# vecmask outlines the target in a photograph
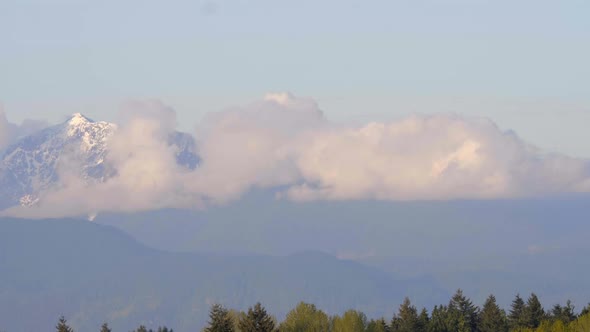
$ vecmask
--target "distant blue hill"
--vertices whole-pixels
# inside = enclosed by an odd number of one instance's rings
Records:
[[[173,253],[151,249],[138,243],[128,235],[114,228],[77,220],[47,220],[35,221],[0,218],[0,330],[14,332],[38,331],[51,329],[60,315],[65,315],[77,331],[96,331],[102,322],[107,321],[115,331],[128,331],[142,324],[149,326],[167,325],[180,332],[201,330],[206,321],[210,305],[218,302],[235,309],[244,309],[260,300],[276,317],[281,318],[300,301],[312,302],[328,312],[337,313],[352,308],[361,310],[372,316],[391,315],[409,289],[420,288],[435,299],[446,299],[448,294],[420,280],[401,280],[377,269],[317,252],[304,252],[284,257]]]
[[[546,308],[571,298],[579,309],[590,302],[590,289],[587,285],[590,274],[590,264],[586,264],[590,251],[590,197],[586,194],[530,199],[463,201],[429,201],[407,202],[366,201],[318,202],[297,203],[275,199],[273,193],[260,191],[249,194],[239,201],[223,206],[194,211],[182,210],[165,210],[128,214],[101,214],[96,218],[96,222],[115,226],[131,234],[141,242],[164,250],[270,254],[287,255],[304,250],[315,250],[354,260],[404,278],[418,279],[430,285],[443,285],[446,291],[451,293],[460,287],[480,306],[490,293],[494,293],[502,306],[508,306],[518,291],[522,294],[537,292]],[[416,304],[430,306],[441,302],[416,288],[407,292]]]

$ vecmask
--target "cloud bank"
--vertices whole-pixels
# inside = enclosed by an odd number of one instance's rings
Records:
[[[205,208],[212,204],[222,204],[238,198],[253,188],[269,188],[275,190],[278,198],[299,201],[330,200],[430,200],[515,198],[590,191],[590,165],[589,161],[556,154],[548,154],[526,143],[513,132],[500,130],[490,119],[470,118],[454,114],[415,115],[393,122],[373,122],[357,127],[336,125],[326,119],[314,100],[282,93],[268,95],[263,99],[248,105],[210,114],[196,127],[195,136],[201,163],[192,172],[176,164],[174,149],[166,143],[166,137],[176,129],[176,116],[173,110],[160,102],[150,101],[136,102],[125,105],[117,131],[109,141],[109,162],[116,171],[116,175],[102,183],[89,184],[81,179],[66,176],[58,188],[45,193],[37,206],[27,208],[19,207],[8,210],[7,214],[30,217],[53,217],[99,213],[103,211],[133,211],[164,208]]]

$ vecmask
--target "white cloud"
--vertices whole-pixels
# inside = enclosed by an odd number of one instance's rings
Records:
[[[403,120],[389,123],[372,123],[359,128],[349,128],[315,133],[301,141],[297,161],[304,182],[289,189],[288,196],[298,200],[331,199],[364,199],[407,200],[514,197],[575,191],[578,185],[587,180],[590,173],[586,161],[560,156],[545,155],[525,143],[512,133],[501,132],[490,120],[465,118],[455,115],[435,115],[431,116],[412,116]]]
[[[453,114],[437,115],[413,115],[399,121],[370,123],[359,127],[343,127],[328,123],[314,100],[295,97],[289,94],[269,94],[262,100],[245,106],[209,114],[197,128],[196,136],[201,165],[192,172],[176,165],[173,149],[167,144],[166,137],[176,128],[176,117],[173,110],[158,102],[135,102],[125,106],[120,127],[109,143],[109,160],[118,172],[116,176],[101,184],[89,185],[78,179],[65,179],[60,190],[46,194],[36,208],[12,210],[12,214],[44,216],[76,215],[106,211],[130,211],[172,207],[197,207],[228,202],[239,197],[253,188],[280,188],[280,197],[295,200],[359,200],[363,199],[402,200],[486,199],[534,196],[590,190],[590,169],[588,161],[554,154],[546,154],[523,141],[513,133],[500,130],[492,121],[481,118],[468,118]]]
[[[299,181],[300,175],[292,153],[292,146],[304,132],[322,129],[326,124],[321,111],[312,100],[295,98],[287,94],[268,94],[265,99],[242,108],[232,109],[208,115],[197,131],[197,142],[202,163],[189,181],[190,190],[217,201],[226,201],[237,197],[252,187],[268,187],[291,184]]]

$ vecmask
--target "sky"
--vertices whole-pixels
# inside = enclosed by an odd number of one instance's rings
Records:
[[[30,118],[57,122],[69,113],[80,112],[99,120],[113,120],[127,99],[158,98],[176,110],[180,129],[192,131],[207,113],[258,100],[268,92],[289,92],[314,99],[331,121],[357,124],[402,118],[410,114],[454,113],[491,118],[503,129],[512,129],[524,139],[549,151],[561,152],[574,157],[590,158],[590,132],[586,128],[590,120],[590,3],[586,1],[495,1],[475,0],[353,1],[347,0],[305,1],[222,0],[216,1],[138,1],[24,0],[0,2],[0,100],[9,119],[15,123]]]

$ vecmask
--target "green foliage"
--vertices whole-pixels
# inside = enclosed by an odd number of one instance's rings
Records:
[[[526,303],[517,294],[512,304],[509,316],[498,305],[493,294],[488,297],[480,311],[459,289],[450,300],[448,305],[435,306],[430,316],[424,307],[419,313],[409,298],[405,298],[389,326],[383,318],[369,321],[363,312],[355,310],[348,310],[341,316],[335,315],[331,319],[314,305],[302,302],[290,312],[277,330],[275,319],[269,315],[260,302],[248,309],[247,313],[239,311],[231,311],[218,304],[212,306],[210,312],[210,321],[204,331],[209,332],[356,332],[590,332],[590,313],[588,307],[577,317],[573,305],[569,299],[564,306],[556,304],[549,313],[545,312],[537,296],[533,292]],[[62,315],[56,327],[57,332],[73,332]],[[155,332],[142,325],[133,332]],[[105,322],[101,327],[101,332],[112,332]],[[159,327],[156,332],[174,332],[166,327]]]
[[[142,325],[141,325],[135,330],[131,332],[153,332],[155,331],[150,328],[149,331],[146,326]],[[165,327],[158,327],[157,332],[173,332],[173,330],[168,328],[164,326]],[[102,332],[103,331],[102,329],[106,328],[108,330],[106,331],[111,331],[108,327],[108,326],[106,323],[102,325],[101,331]]]
[[[288,313],[284,322],[280,325],[279,330],[282,332],[325,332],[330,330],[330,322],[328,316],[323,311],[319,310],[312,304],[301,302],[297,307]]]
[[[248,313],[239,320],[239,328],[241,332],[272,332],[276,330],[274,319],[268,315],[264,307],[258,302],[252,309],[252,307],[248,309]]]
[[[105,323],[107,322],[103,323],[101,327],[100,332],[112,332],[107,323]]]
[[[574,311],[575,309],[573,305],[569,299],[564,307],[557,303],[551,310],[551,319],[555,321],[561,321],[567,324],[571,322],[577,318]]]
[[[430,321],[430,320],[427,309],[423,308],[420,313],[418,317],[418,331],[422,331],[427,332],[429,327]]]
[[[450,301],[448,308],[448,327],[450,327],[452,331],[461,332],[476,332],[477,330],[479,314],[479,310],[477,306],[474,306],[470,300],[464,296],[462,290],[459,288]]]
[[[367,319],[365,314],[361,312],[353,310],[349,310],[344,313],[342,317],[336,316],[332,318],[332,332],[365,332],[368,324]]]
[[[382,318],[377,320],[372,320],[368,323],[366,331],[369,332],[390,332],[390,329],[385,320],[385,319]]]
[[[412,305],[410,299],[406,297],[403,302],[400,306],[397,314],[393,317],[391,325],[391,332],[419,332],[423,331],[416,307]]]
[[[525,309],[525,315],[526,327],[531,328],[535,328],[539,327],[541,323],[546,316],[543,308],[537,296],[533,292],[527,301]]]
[[[157,331],[158,332],[175,332],[171,329],[168,329],[168,328],[164,326],[165,327],[159,327]]]
[[[59,332],[73,332],[73,330],[69,325],[68,327],[67,321],[64,316],[61,316],[58,321],[58,323],[56,326],[56,331]]]
[[[491,294],[487,299],[480,313],[479,322],[479,330],[482,332],[508,332],[508,324],[506,314],[496,303],[496,298]]]
[[[432,312],[429,327],[429,332],[452,332],[448,324],[449,319],[448,318],[449,314],[447,306],[442,305],[440,306],[435,306]]]
[[[229,311],[219,304],[216,304],[211,307],[209,318],[210,317],[208,326],[203,330],[206,332],[235,332],[234,323],[229,315]]]
[[[136,332],[148,332],[147,328],[143,325],[140,325],[137,330],[134,331]]]
[[[510,329],[514,330],[527,327],[527,323],[525,309],[526,311],[526,305],[523,299],[517,294],[511,305],[511,308],[508,317],[508,321]]]
[[[590,330],[590,312],[583,315],[580,315],[577,320],[573,321],[570,325],[570,332],[589,332]]]

